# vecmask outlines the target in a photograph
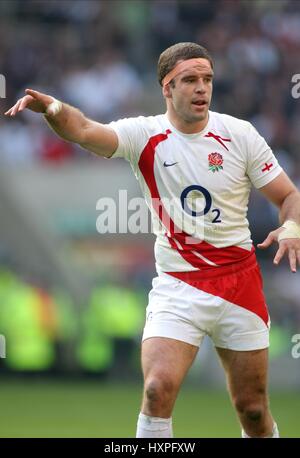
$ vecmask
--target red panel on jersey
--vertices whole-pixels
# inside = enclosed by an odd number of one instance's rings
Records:
[[[227,265],[248,258],[254,251],[254,246],[250,251],[234,246],[222,248],[218,248],[206,242],[192,237],[177,227],[169,215],[162,203],[155,179],[154,170],[155,151],[158,144],[168,139],[171,132],[168,128],[165,133],[158,134],[150,138],[147,144],[141,154],[138,165],[151,194],[153,207],[162,223],[165,227],[169,229],[170,235],[168,239],[172,248],[178,251],[181,257],[192,266],[199,269],[210,269],[211,265],[199,257],[194,253],[198,253],[217,265]],[[187,243],[186,240],[192,240],[193,243]]]

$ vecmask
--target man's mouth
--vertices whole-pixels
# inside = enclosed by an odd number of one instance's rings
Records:
[[[203,106],[207,105],[207,101],[205,100],[196,100],[191,103],[194,105],[199,106]]]

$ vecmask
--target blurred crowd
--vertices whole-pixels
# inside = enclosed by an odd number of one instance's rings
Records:
[[[147,290],[112,281],[100,282],[92,288],[86,302],[79,307],[75,305],[67,291],[58,288],[46,289],[32,281],[25,280],[21,275],[6,267],[0,266],[0,374],[16,372],[26,373],[81,374],[95,374],[118,379],[121,373],[123,381],[136,377],[139,371],[139,346],[144,320],[144,312],[147,302]],[[265,287],[272,316],[270,358],[291,357],[291,339],[294,334],[299,334],[300,314],[298,299],[298,280],[288,272],[286,268],[280,268],[271,282],[269,266],[265,266]],[[3,348],[3,337],[6,343]]]
[[[64,373],[70,371],[77,373],[81,372],[102,374],[111,376],[120,372],[130,375],[139,369],[139,361],[137,351],[144,318],[144,304],[146,300],[144,291],[115,283],[108,282],[96,285],[81,308],[76,307],[68,293],[57,288],[50,291],[25,280],[7,267],[0,266],[0,366],[1,374],[5,371],[32,372],[56,371]],[[3,339],[5,335],[5,348],[3,348]]]
[[[181,0],[112,0],[52,0],[48,2],[31,0],[0,1],[0,71],[6,78],[6,97],[2,104],[6,109],[23,95],[25,87],[32,87],[51,94],[80,108],[88,116],[102,122],[139,114],[154,114],[161,110],[160,88],[155,77],[158,55],[167,47],[179,41],[195,41],[208,48],[215,62],[214,95],[212,109],[250,120],[269,143],[293,178],[300,179],[299,149],[300,145],[300,131],[298,127],[300,112],[300,100],[292,97],[292,75],[300,73],[300,3],[296,0],[201,0],[197,1]],[[84,152],[55,138],[48,130],[40,116],[28,112],[14,120],[0,118],[1,160],[12,163],[46,160],[59,162],[74,157],[84,157]]]

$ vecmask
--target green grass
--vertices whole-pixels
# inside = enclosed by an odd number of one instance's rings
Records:
[[[125,385],[111,385],[93,381],[77,382],[73,383],[61,381],[30,380],[0,381],[0,437],[100,437],[104,438],[125,437],[134,437],[141,396],[141,386]],[[185,388],[178,399],[173,419],[175,437],[240,437],[240,430],[235,415],[225,392],[216,392]],[[271,400],[272,412],[278,423],[282,437],[300,437],[299,425],[300,397],[295,393],[271,393]]]

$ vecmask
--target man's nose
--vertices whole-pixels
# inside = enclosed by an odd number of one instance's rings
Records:
[[[205,86],[203,82],[199,80],[196,86],[195,91],[198,93],[205,93]]]

